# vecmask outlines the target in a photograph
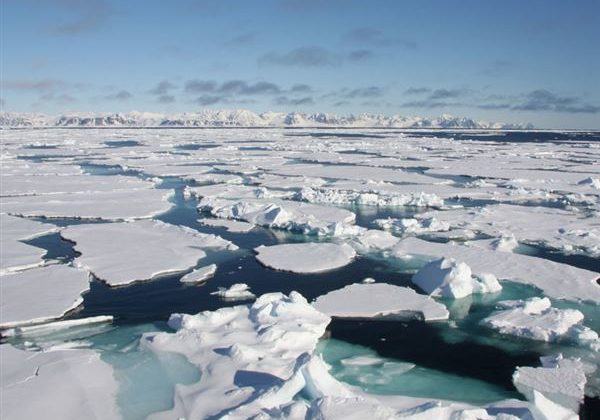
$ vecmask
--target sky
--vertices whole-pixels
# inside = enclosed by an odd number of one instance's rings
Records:
[[[205,108],[292,112],[373,113],[427,116],[449,114],[482,120],[533,124],[538,127],[600,129],[600,0],[500,0],[389,0],[239,0],[120,1],[106,0],[0,0],[1,85],[0,102],[3,111],[57,114],[75,111],[96,112],[125,112],[133,110],[172,113],[198,111]]]

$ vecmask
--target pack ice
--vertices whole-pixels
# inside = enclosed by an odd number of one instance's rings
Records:
[[[69,226],[61,232],[61,236],[75,243],[74,248],[82,254],[74,260],[77,266],[89,271],[97,278],[106,282],[112,286],[122,285],[136,281],[148,280],[161,275],[183,272],[195,267],[200,259],[206,256],[205,250],[223,251],[236,250],[237,246],[215,235],[200,233],[192,229],[152,220],[142,220],[134,222],[108,223]]]
[[[298,273],[315,273],[334,269],[342,267],[348,264],[355,258],[356,254],[355,250],[350,246],[346,244],[341,245],[332,243],[299,243],[297,244],[285,244],[270,246],[260,246],[255,249],[257,260],[266,266],[277,270],[288,271]]]
[[[419,294],[412,289],[383,283],[371,284],[353,284],[318,297],[313,304],[316,309],[332,317],[363,319],[409,319],[414,318],[429,321],[448,319],[449,313],[444,305],[435,301],[431,297]]]

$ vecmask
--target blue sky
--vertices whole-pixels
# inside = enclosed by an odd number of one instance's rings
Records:
[[[219,0],[144,1],[80,0],[1,0],[2,102],[3,110],[54,113],[69,111],[120,112],[134,110],[165,112],[195,111],[204,108],[244,108],[261,112],[267,110],[348,113],[369,112],[391,114],[434,116],[446,113],[494,121],[531,122],[539,127],[578,128],[600,128],[600,2],[596,0],[495,1],[469,0],[362,1],[342,0],[273,0],[241,1]]]

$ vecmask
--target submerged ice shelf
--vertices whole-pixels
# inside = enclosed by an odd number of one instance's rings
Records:
[[[506,412],[521,418],[552,418],[553,412],[573,416],[582,394],[570,401],[557,399],[551,387],[538,386],[526,373],[538,366],[538,357],[564,352],[566,358],[581,357],[588,396],[598,395],[598,377],[591,339],[600,326],[597,239],[600,192],[596,187],[600,150],[582,134],[554,134],[561,142],[509,144],[515,136],[536,137],[537,133],[411,133],[370,130],[146,130],[7,130],[3,132],[2,177],[2,261],[0,283],[3,293],[2,324],[48,322],[68,312],[66,325],[81,316],[114,316],[115,324],[79,326],[84,337],[73,342],[76,332],[49,332],[62,324],[38,326],[21,336],[7,337],[3,348],[14,345],[43,366],[41,349],[65,358],[82,354],[102,371],[111,372],[117,386],[100,373],[97,385],[115,392],[96,393],[119,418],[138,419],[214,409],[217,414],[244,417],[249,413],[290,418],[336,418],[347,416],[405,418],[492,417]],[[525,300],[533,296],[552,298],[549,318],[579,310],[585,317],[572,325],[585,340],[528,341],[484,327],[479,321],[493,315],[502,300]],[[325,339],[297,324],[315,309],[298,298],[282,295],[266,304],[265,293],[297,290],[333,319],[329,333],[347,342]],[[439,264],[426,285],[414,285],[410,278],[429,261],[443,258],[456,264]],[[214,363],[232,374],[228,387],[222,387],[224,379],[197,367]],[[437,297],[446,286],[458,282],[476,294],[451,293],[455,299]],[[73,241],[67,256],[48,238],[53,235]],[[182,322],[175,333],[162,323],[170,313],[189,313],[171,318]],[[160,350],[145,338],[138,344],[143,332],[179,353]],[[228,309],[239,298],[251,303],[257,295],[257,303]],[[538,247],[536,256],[524,255],[526,245]],[[88,284],[88,272],[107,283]],[[521,373],[515,389],[510,379],[518,367]],[[55,371],[52,381],[68,380],[62,371]],[[344,355],[325,350],[338,342]],[[71,283],[59,273],[80,273]],[[357,334],[372,337],[356,347]],[[460,263],[468,265],[471,275],[461,275]],[[225,406],[238,397],[247,404]],[[349,334],[340,334],[340,325],[347,325]],[[70,402],[79,405],[79,395],[74,393]],[[207,395],[188,393],[200,387]],[[267,344],[281,347],[271,354]],[[36,376],[24,384],[35,386]]]

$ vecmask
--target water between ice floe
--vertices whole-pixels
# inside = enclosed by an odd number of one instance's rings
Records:
[[[69,317],[84,317],[98,315],[115,315],[115,327],[98,330],[81,329],[68,336],[38,338],[44,342],[79,340],[100,351],[103,359],[114,367],[120,387],[118,402],[126,419],[142,419],[150,413],[171,408],[174,384],[188,384],[198,380],[200,373],[180,355],[157,356],[138,347],[138,338],[145,332],[169,329],[164,321],[174,312],[193,313],[233,305],[209,295],[220,287],[228,287],[235,283],[245,282],[256,295],[277,291],[288,293],[295,289],[311,300],[320,295],[368,277],[396,285],[411,286],[410,277],[415,267],[405,262],[393,262],[362,256],[346,267],[325,273],[304,275],[274,271],[261,266],[252,255],[255,246],[317,239],[289,233],[259,228],[243,234],[200,225],[194,200],[184,200],[182,192],[183,180],[166,177],[160,187],[175,189],[174,208],[157,219],[170,223],[188,226],[202,232],[215,233],[237,244],[243,250],[227,255],[211,254],[198,265],[218,264],[217,274],[204,285],[183,284],[178,281],[182,274],[165,276],[156,280],[115,288],[96,282],[84,297],[84,307]],[[495,295],[470,297],[454,301],[445,301],[451,313],[450,322],[425,323],[417,321],[375,321],[333,320],[329,328],[330,336],[319,344],[317,351],[331,367],[334,377],[370,392],[456,400],[480,404],[506,398],[521,398],[512,386],[511,377],[516,366],[537,365],[539,356],[561,351],[578,356],[579,349],[501,336],[479,325],[479,321],[492,312],[496,301],[508,299],[521,299],[541,294],[532,287],[504,282],[502,292]],[[37,238],[29,243],[49,250],[45,259],[70,261],[77,256],[70,244],[53,234]],[[357,224],[369,227],[374,219],[385,217],[409,217],[419,211],[411,208],[392,209],[352,208],[357,214]],[[593,269],[597,261],[561,255],[550,255],[548,251],[528,247],[525,252]],[[576,307],[586,315],[586,325],[600,330],[600,311],[597,306],[554,302],[558,307]],[[87,171],[95,174],[144,176],[134,171],[126,172],[114,167],[83,165]],[[75,220],[53,221],[61,226],[80,222]],[[355,363],[363,355],[368,363]]]

